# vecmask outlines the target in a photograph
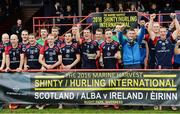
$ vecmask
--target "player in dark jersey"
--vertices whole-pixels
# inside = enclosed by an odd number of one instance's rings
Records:
[[[0,70],[3,70],[5,66],[5,51],[4,46],[1,42],[0,45]]]
[[[64,40],[60,38],[59,35],[59,28],[54,26],[53,28],[52,26],[51,32],[52,36],[53,34],[55,38],[55,46],[56,44],[59,48],[60,46],[63,41]]]
[[[10,70],[11,69],[16,69],[17,71],[21,71],[23,67],[24,58],[24,54],[22,53],[22,49],[20,45],[18,45],[18,39],[17,35],[13,34],[14,35],[11,35],[10,39],[11,45],[6,47],[5,49],[6,59],[6,71]]]
[[[100,46],[101,56],[103,60],[103,64],[105,69],[118,69],[118,60],[120,60],[121,56],[120,57],[121,53],[120,55],[119,43],[111,39],[113,38],[110,38],[114,35],[113,34],[111,29],[106,29],[105,32],[105,40]]]
[[[91,33],[89,29],[85,29],[83,32],[84,40],[82,41],[81,48],[82,65],[82,67],[80,68],[87,69],[96,69],[98,67],[97,62],[98,64],[98,60],[100,56],[100,53],[98,43],[96,41],[92,40],[91,35]]]
[[[5,66],[5,60],[6,62],[5,57],[5,47],[9,45],[10,45],[9,40],[9,35],[7,33],[3,33],[5,34],[2,34],[2,43],[0,43],[0,63],[1,67],[0,65],[0,70],[3,70]]]
[[[20,44],[22,48],[22,51],[25,51],[26,50],[26,46],[29,44],[28,40],[29,34],[27,30],[23,30],[21,33],[22,42]]]
[[[102,44],[101,42],[100,49],[101,56],[100,60],[101,66],[105,68],[103,69],[118,69],[118,60],[122,59],[121,58],[120,50],[119,47],[119,43],[113,40],[112,38],[113,34],[111,29],[106,29],[105,32],[105,40]],[[119,109],[119,105],[115,105],[117,104],[113,105],[114,109]],[[105,108],[110,106],[107,105],[104,106]]]
[[[32,69],[41,69],[41,65],[38,60],[39,59],[40,51],[40,50],[42,46],[36,43],[36,39],[34,34],[30,34],[29,37],[29,45],[27,45],[25,50],[24,53],[25,56],[24,67],[25,70]]]
[[[160,69],[171,69],[172,67],[172,60],[174,53],[174,45],[173,43],[176,38],[177,37],[173,37],[176,35],[172,35],[172,37],[168,37],[167,34],[167,29],[165,27],[161,27],[160,30],[159,34],[160,36],[156,38],[155,38],[153,31],[149,31],[152,37],[150,38],[154,41],[155,47],[156,64],[156,67]],[[170,14],[174,16],[173,20],[175,24],[177,30],[179,30],[179,23],[176,17],[175,18],[175,14]],[[151,15],[150,24],[155,19],[156,15]]]
[[[75,43],[80,43],[81,44],[80,34],[79,29],[80,29],[80,25],[78,23],[76,26],[75,24],[72,28],[72,42]]]
[[[58,68],[59,64],[60,65],[62,61],[62,59],[59,52],[59,47],[54,44],[54,42],[55,40],[53,35],[51,33],[49,36],[48,34],[48,38],[47,42],[48,44],[42,47],[40,51],[39,62],[41,63],[42,67],[43,70],[48,69],[53,69]]]
[[[76,68],[76,66],[80,60],[80,51],[77,43],[73,43],[72,40],[72,34],[69,32],[65,34],[65,43],[62,43],[61,45],[60,52],[62,59],[62,63],[61,68],[64,69],[69,69]]]
[[[165,27],[161,27],[160,30],[159,35],[160,33],[159,37],[155,37],[155,36],[152,30],[149,30],[149,34],[150,34],[152,40],[154,41],[155,49],[156,64],[156,68],[161,69],[171,69],[172,67],[172,60],[174,53],[174,45],[173,43],[176,38],[176,36],[175,38],[173,34],[171,38],[169,37],[167,37],[167,29]],[[180,28],[179,23],[177,19],[175,14],[171,14],[171,16],[175,24],[177,30],[179,30]],[[151,25],[156,16],[155,14],[151,15],[150,16],[150,23]],[[154,110],[162,110],[162,106],[154,106]],[[172,106],[171,108],[172,110],[176,110],[178,109],[174,106]]]
[[[180,39],[179,39],[176,44],[175,46],[174,53],[175,51],[174,62],[174,66],[173,64],[174,69],[180,69]]]
[[[11,34],[10,41],[11,45],[10,46],[6,46],[5,48],[6,60],[6,67],[5,71],[8,71],[12,69],[12,70],[16,70],[18,72],[22,71],[24,59],[24,54],[22,53],[22,49],[20,45],[18,43],[18,36],[14,34],[12,36]],[[18,106],[17,104],[9,104],[9,108],[11,109],[15,109],[19,107]]]

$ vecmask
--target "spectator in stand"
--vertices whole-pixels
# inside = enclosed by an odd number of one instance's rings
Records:
[[[118,6],[117,11],[119,12],[123,12],[125,10],[122,3],[119,3]]]
[[[69,4],[68,6],[67,4],[66,9],[64,13],[64,16],[67,16],[64,21],[65,24],[73,24],[73,19],[75,18],[71,17],[76,15],[74,11],[73,11],[71,6]],[[70,25],[66,25],[65,27],[65,31],[69,31],[67,30],[71,29],[72,26]]]
[[[44,28],[40,30],[41,32],[41,36],[37,41],[37,43],[43,46],[44,46],[46,40],[48,35],[48,32],[46,28]]]
[[[100,10],[99,6],[96,6],[95,11],[97,13],[101,12],[100,11]]]
[[[131,4],[130,6],[130,10],[129,8],[128,11],[133,12],[133,11],[137,11],[136,6],[135,4]]]
[[[59,18],[56,18],[55,21],[56,24],[63,24],[64,18],[63,19],[64,11],[61,4],[60,4],[57,0],[53,6],[55,7],[53,7],[53,11],[51,12],[54,12],[53,16],[59,16]],[[63,29],[61,26],[58,28]],[[63,34],[62,32],[61,34]]]
[[[80,49],[77,43],[73,43],[72,38],[73,40],[72,35],[72,33],[69,32],[65,34],[65,38],[64,43],[63,42],[60,49],[60,53],[62,60],[61,68],[64,69],[75,69],[77,64],[79,63],[80,59]]]
[[[110,3],[108,1],[106,4],[106,9],[104,9],[104,12],[114,12],[114,9],[112,8]]]
[[[53,13],[53,5],[54,5],[52,0],[43,0],[43,5],[44,13],[44,17],[48,17],[53,15],[54,11]]]
[[[161,9],[161,13],[173,13],[174,11],[170,4],[171,3],[167,3],[164,5],[166,6]],[[171,21],[171,19],[169,15],[170,14],[166,15],[163,15],[163,21]],[[168,23],[164,23],[163,26],[168,27],[170,25]]]
[[[57,1],[56,1],[54,5],[54,11],[53,12],[55,13],[54,16],[60,16],[60,19],[58,17],[57,22],[60,22],[61,17],[62,19],[63,17],[63,15],[64,11],[61,4]]]
[[[99,47],[104,40],[103,37],[103,29],[99,28],[97,30],[96,28],[95,37],[95,41],[98,43]]]
[[[135,32],[135,30],[133,29],[129,29],[127,32],[127,39],[125,39],[123,38],[123,34],[122,32],[124,27],[123,24],[119,30],[118,29],[118,34],[119,42],[121,42],[122,46],[123,56],[123,60],[124,68],[127,69],[141,69],[141,64],[140,66],[141,61],[141,57],[140,48],[139,49],[141,42],[142,44],[143,37],[144,39],[145,29],[143,22],[141,25],[141,29],[139,34],[137,38]]]
[[[0,0],[0,10],[1,8],[0,14],[1,12],[4,16],[8,16],[9,15],[8,12],[9,14],[8,9],[7,5],[6,0]]]
[[[154,3],[153,3],[150,8],[148,12],[150,13],[148,14],[159,14],[159,11],[156,4]],[[156,16],[155,21],[159,20],[158,19],[158,16]]]
[[[145,8],[143,4],[141,4],[141,1],[138,1],[137,4],[137,10],[140,12],[145,12]]]
[[[20,7],[20,0],[11,0],[12,7],[12,11],[18,10]]]
[[[22,20],[21,19],[17,19],[17,24],[12,27],[11,30],[11,34],[16,34],[18,37],[20,43],[22,41],[21,36],[21,32],[23,31]]]

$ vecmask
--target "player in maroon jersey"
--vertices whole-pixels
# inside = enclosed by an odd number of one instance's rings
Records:
[[[25,50],[24,53],[25,56],[24,67],[25,70],[32,69],[41,69],[41,65],[38,60],[39,58],[40,52],[40,48],[41,50],[42,46],[36,43],[36,38],[34,34],[30,34],[29,37],[29,45],[27,45]]]
[[[77,43],[73,43],[72,41],[73,37],[72,39],[72,34],[69,32],[65,34],[65,38],[64,43],[61,44],[60,52],[62,59],[62,63],[61,68],[64,69],[69,69],[76,68],[76,66],[80,60],[80,51]]]
[[[12,35],[11,35],[10,39],[11,45],[6,47],[5,49],[6,59],[6,71],[13,69],[18,71],[18,72],[22,70],[23,66],[24,58],[24,54],[22,53],[22,49],[21,45],[18,44],[18,36],[14,34]]]
[[[55,40],[53,35],[52,34],[48,35],[47,44],[48,42],[48,44],[42,47],[40,51],[39,62],[41,63],[42,67],[42,69],[54,69],[58,67],[61,63],[62,61],[62,59],[59,52],[60,52],[59,49],[59,47],[54,44]]]

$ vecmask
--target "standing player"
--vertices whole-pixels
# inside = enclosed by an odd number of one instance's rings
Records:
[[[156,68],[161,69],[171,69],[172,67],[172,60],[174,53],[174,48],[173,41],[177,38],[173,36],[177,36],[175,34],[176,31],[173,33],[172,38],[168,37],[167,36],[167,29],[165,27],[161,27],[159,32],[160,36],[158,38],[152,37],[150,38],[154,41],[155,47],[155,53],[156,61],[157,65],[156,63]],[[176,28],[177,31],[178,30],[179,32],[180,28],[179,23],[177,19],[175,14],[171,14],[171,16],[175,24]],[[156,17],[156,14],[155,16],[154,14],[150,16],[150,23],[151,25],[153,21]],[[162,106],[154,106],[154,110],[162,110]],[[171,106],[172,110],[177,110],[177,108],[173,106],[172,108]],[[149,31],[149,32],[152,36],[154,34],[153,31]]]
[[[17,71],[21,71],[23,67],[24,59],[24,54],[22,53],[22,49],[20,45],[18,43],[18,39],[17,35],[13,34],[14,35],[11,35],[10,39],[11,45],[6,47],[5,49],[6,59],[6,71],[13,69],[16,69]]]
[[[23,30],[21,33],[22,42],[20,44],[22,48],[22,51],[25,51],[26,50],[26,46],[27,46],[29,42],[28,43],[28,39],[29,35],[28,37],[29,34],[27,30]]]
[[[82,41],[81,48],[82,64],[82,68],[85,69],[96,69],[98,67],[97,63],[97,59],[98,60],[100,56],[100,52],[99,49],[98,44],[97,42],[92,40],[91,35],[91,33],[89,29],[85,29],[83,32],[84,40]]]
[[[5,48],[6,60],[6,67],[5,71],[14,70],[14,69],[19,72],[22,70],[23,66],[24,58],[24,54],[22,53],[22,49],[20,45],[18,43],[18,36],[14,34],[12,36],[11,34],[10,41],[11,45],[10,46],[6,46]],[[18,105],[16,104],[10,104],[9,107],[10,109],[14,109],[18,108]]]
[[[118,60],[122,59],[121,58],[120,50],[119,47],[119,43],[113,40],[112,39],[113,34],[111,29],[106,29],[105,32],[105,40],[100,46],[101,56],[103,60],[103,64],[105,69],[118,69]]]
[[[7,33],[3,33],[5,34],[2,34],[2,42],[3,46],[9,46],[10,45],[10,41],[9,36]]]
[[[48,35],[48,32],[46,28],[42,28],[44,29],[41,29],[41,36],[37,41],[37,43],[43,46],[44,46],[46,40]]]
[[[160,69],[171,69],[172,67],[172,60],[174,52],[174,48],[173,43],[176,38],[175,32],[173,33],[172,38],[168,37],[167,34],[167,29],[165,27],[161,27],[159,32],[160,36],[159,37],[155,39],[155,36],[150,38],[154,41],[155,46],[156,62],[157,63],[156,67]],[[180,28],[179,23],[177,19],[175,14],[170,14],[173,16],[173,20],[175,24],[176,28],[176,30],[179,30]],[[152,23],[156,16],[157,15],[151,15],[150,25]],[[153,34],[153,32],[151,31],[149,31],[152,36]]]
[[[62,60],[62,63],[61,68],[64,69],[69,69],[76,68],[76,66],[80,60],[80,51],[78,46],[77,43],[73,43],[72,41],[73,37],[72,39],[72,35],[71,33],[67,33],[66,32],[65,37],[64,43],[61,44],[60,52]]]
[[[150,18],[150,21],[148,25],[148,31],[149,35],[146,35],[146,41],[148,42],[149,50],[149,63],[148,65],[150,69],[155,69],[156,64],[155,55],[155,43],[157,40],[159,36],[159,34],[160,26],[158,22],[153,22],[153,21],[155,14],[152,14]]]
[[[2,43],[0,43],[0,63],[1,67],[0,65],[0,70],[3,70],[5,66],[6,59],[5,58],[5,47],[9,45],[10,45],[9,40],[9,35],[6,33],[5,32],[2,36]]]
[[[57,46],[54,44],[55,40],[53,35],[51,34],[49,35],[48,36],[47,42],[48,44],[42,47],[40,51],[39,62],[40,62],[42,66],[42,70],[49,69],[54,69],[59,68],[57,67],[61,64],[62,60],[61,56],[60,55],[58,46]]]
[[[63,41],[63,39],[60,39],[59,34],[59,28],[57,27],[52,27],[51,32],[52,35],[54,35],[55,41],[55,46],[56,44],[59,48],[60,46]]]
[[[5,51],[3,43],[0,43],[0,63],[1,67],[0,65],[0,71],[4,69],[5,65]]]
[[[103,69],[118,69],[118,60],[122,59],[121,58],[120,54],[119,43],[113,40],[112,39],[113,34],[111,29],[106,29],[105,32],[105,40],[100,46],[101,56],[100,60],[101,58],[100,63],[101,61],[101,66],[105,68]],[[119,109],[119,105],[113,105],[114,109]],[[103,106],[106,107],[108,107],[108,105]]]
[[[175,51],[174,62],[174,69],[180,69],[180,40],[178,40],[175,46],[174,53]]]
[[[99,29],[96,29],[95,36],[95,41],[98,43],[99,47],[104,40],[103,37],[103,30],[101,28],[97,28]]]
[[[25,57],[24,68],[25,70],[32,69],[41,69],[41,65],[38,60],[39,59],[40,51],[40,50],[42,46],[36,43],[36,39],[34,34],[30,34],[29,37],[29,45],[27,45],[25,50],[24,53]]]

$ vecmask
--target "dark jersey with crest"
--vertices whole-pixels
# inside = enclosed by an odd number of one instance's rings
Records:
[[[88,42],[83,41],[82,45],[81,46],[81,50],[82,64],[82,68],[85,69],[96,69],[97,68],[97,64],[96,59],[89,57],[90,54],[95,54],[96,56],[98,49],[99,51],[98,43],[96,41],[92,41]]]
[[[174,46],[171,40],[167,38],[166,40],[161,40],[160,37],[156,44],[155,48],[156,52],[156,57],[157,65],[161,65],[163,67],[161,68],[166,67],[172,67],[172,60],[174,53]]]
[[[10,69],[15,69],[19,67],[20,63],[20,54],[24,53],[22,51],[21,45],[19,45],[15,48],[14,48],[10,45],[11,46],[7,46],[5,49],[5,54],[8,55],[9,55],[10,61]]]
[[[40,69],[41,68],[41,64],[39,62],[40,48],[41,50],[42,46],[38,44],[34,45],[36,46],[27,45],[26,47],[26,51],[25,49],[24,53],[27,59],[27,64],[29,67],[29,69]]]
[[[110,42],[112,43],[103,42],[100,46],[100,50],[103,55],[103,60],[104,68],[107,69],[117,69],[118,67],[118,60],[114,57],[117,52],[117,51],[121,50],[119,48],[119,43],[115,41]]]
[[[76,54],[80,54],[80,51],[78,46],[77,43],[73,43],[70,45],[65,44],[67,43],[63,43],[61,46],[60,51],[61,56],[62,54],[62,61],[63,65],[69,65],[73,63],[76,59]]]
[[[56,40],[55,40],[54,44],[58,46],[59,48],[60,46],[63,42],[63,38],[60,38],[60,37]]]
[[[58,55],[60,55],[59,51],[59,47],[55,45],[54,44],[53,48],[51,48],[48,46],[43,46],[40,51],[40,54],[44,55],[45,63],[50,65],[55,64],[58,60]]]
[[[26,46],[30,44],[29,43],[25,44],[23,43],[18,44],[21,45],[21,46],[23,53],[26,49]]]

